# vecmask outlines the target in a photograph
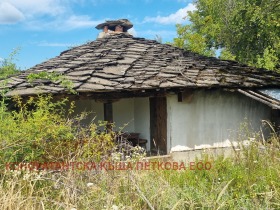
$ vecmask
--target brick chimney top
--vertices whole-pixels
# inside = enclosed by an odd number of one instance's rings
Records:
[[[103,29],[103,32],[99,33],[98,38],[101,38],[106,37],[113,34],[118,33],[124,33],[130,35],[127,31],[134,26],[133,25],[128,19],[120,19],[118,20],[109,20],[104,23],[102,23],[96,26],[95,28],[98,29]]]

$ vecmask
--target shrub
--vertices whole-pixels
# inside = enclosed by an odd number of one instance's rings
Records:
[[[54,101],[51,95],[40,95],[36,97],[30,97],[24,102],[22,98],[17,97],[13,98],[15,110],[10,111],[7,107],[7,101],[3,97],[0,108],[0,139],[1,145],[0,152],[1,160],[8,162],[37,161],[41,162],[50,161],[64,161],[73,158],[88,158],[99,160],[107,154],[114,146],[114,133],[104,130],[100,132],[105,123],[98,125],[92,124],[87,127],[82,127],[79,123],[83,116],[72,117],[74,104],[65,99]]]
[[[261,137],[248,130],[239,136],[240,140],[249,140],[254,139],[251,144],[236,152],[234,156],[227,158],[220,156],[216,158],[206,155],[201,159],[212,162],[213,167],[209,170],[113,170],[109,171],[96,169],[92,170],[44,171],[46,170],[32,171],[17,170],[0,172],[0,209],[82,209],[236,209],[279,209],[280,197],[280,186],[279,181],[280,167],[279,136],[272,134],[269,142],[262,141]],[[49,95],[34,97],[25,100],[17,97],[13,99],[16,110],[8,110],[7,99],[2,96],[0,104],[0,160],[2,165],[6,162],[37,161],[55,162],[60,161],[89,161],[93,162],[106,161],[116,162],[123,160],[123,156],[129,155],[123,163],[128,164],[134,161],[143,161],[142,151],[137,148],[132,148],[128,151],[122,150],[130,147],[116,147],[114,143],[117,133],[111,132],[106,132],[106,122],[97,125],[93,123],[87,127],[83,127],[79,124],[84,115],[72,117],[73,104],[66,99],[56,101]]]
[[[15,74],[19,72],[19,70],[14,62],[16,54],[17,56],[19,49],[20,48],[16,49],[10,54],[10,56],[2,61],[0,61],[0,79],[6,78],[11,75]]]

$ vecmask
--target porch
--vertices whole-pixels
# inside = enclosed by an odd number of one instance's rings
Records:
[[[242,124],[246,123],[253,132],[259,132],[261,127],[264,137],[270,136],[271,129],[262,127],[262,120],[273,121],[278,128],[279,123],[276,119],[279,115],[279,109],[276,110],[263,103],[236,91],[227,91],[220,89],[204,90],[206,89],[184,89],[186,90],[163,92],[153,92],[149,93],[144,91],[135,93],[134,95],[124,95],[124,93],[114,94],[95,94],[77,98],[75,113],[90,112],[89,116],[83,123],[88,124],[92,121],[96,123],[100,120],[114,123],[114,131],[121,131],[136,144],[140,139],[147,140],[146,146],[147,150],[153,155],[161,154],[159,155],[167,154],[174,146],[181,145],[193,148],[200,145],[211,145],[228,140],[235,141],[238,137],[238,133]]]
[[[92,122],[98,124],[98,121],[106,121],[112,123],[112,129],[122,133],[122,137],[125,138],[134,145],[139,145],[145,148],[151,155],[162,154],[167,154],[167,143],[166,139],[167,133],[167,128],[166,97],[129,97],[131,98],[109,99],[90,99],[86,98],[81,100],[76,100],[74,114],[78,114],[84,112],[88,112],[89,114],[87,118],[81,122],[86,125]]]

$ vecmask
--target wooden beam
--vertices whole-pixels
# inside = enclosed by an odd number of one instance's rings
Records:
[[[271,120],[274,125],[274,127],[279,136],[280,136],[280,109],[272,109],[271,112]]]
[[[115,100],[123,98],[145,97],[163,97],[167,94],[166,93],[165,91],[144,91],[146,92],[138,91],[125,91],[121,92],[97,92],[79,93],[75,95],[68,94],[70,95],[65,94],[63,95],[69,98],[72,98],[76,100],[92,99],[101,100]],[[55,95],[55,97],[61,97],[62,93],[61,95]]]
[[[278,100],[274,99],[271,97],[260,92],[257,92],[250,90],[247,91],[252,94],[265,100],[269,101],[273,104],[280,105],[280,102]]]
[[[276,109],[280,109],[280,106],[274,104],[268,101],[267,101],[264,99],[252,94],[251,92],[250,94],[250,92],[239,89],[238,88],[238,92],[239,92],[251,98],[256,100],[269,106]]]

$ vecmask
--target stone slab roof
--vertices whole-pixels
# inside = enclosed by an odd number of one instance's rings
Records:
[[[206,57],[165,44],[161,44],[155,41],[141,38],[136,38],[122,34],[118,34],[110,37],[99,39],[77,47],[64,51],[58,56],[35,66],[26,71],[9,78],[6,87],[12,89],[6,94],[11,95],[33,95],[39,93],[52,93],[57,94],[69,91],[58,82],[53,82],[46,79],[38,79],[28,83],[27,76],[31,73],[38,73],[43,71],[50,72],[56,72],[62,75],[68,80],[72,81],[74,89],[78,92],[103,92],[126,91],[139,91],[147,89],[192,88],[197,88],[201,87],[206,88],[218,87],[237,88],[270,87],[280,87],[280,74],[262,69],[258,69],[237,63],[238,62],[221,60],[211,57]]]

